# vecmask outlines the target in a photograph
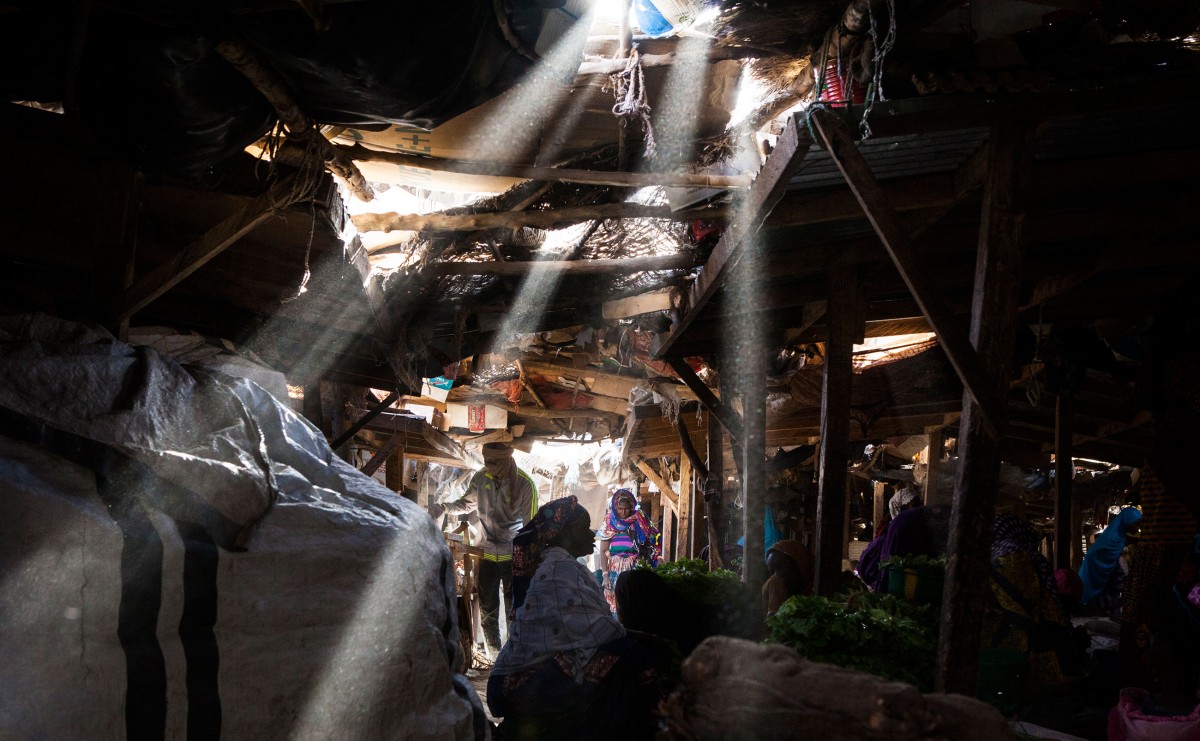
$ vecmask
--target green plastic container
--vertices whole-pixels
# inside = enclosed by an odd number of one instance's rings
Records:
[[[1020,651],[1004,648],[983,648],[980,655],[979,674],[977,697],[990,704],[1007,717],[1020,710],[1022,699],[1022,682],[1025,671],[1025,657]]]
[[[936,569],[899,568],[888,566],[887,589],[888,593],[918,604],[941,604],[944,584],[944,571]]]

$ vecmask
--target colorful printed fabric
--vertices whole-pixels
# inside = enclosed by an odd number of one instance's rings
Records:
[[[586,509],[578,504],[578,498],[573,495],[553,500],[542,506],[513,539],[513,587],[514,597],[512,609],[514,613],[524,601],[530,582],[540,563],[541,556],[548,543],[557,537],[565,526],[586,514]]]
[[[536,570],[509,629],[509,639],[498,655],[493,674],[512,674],[556,657],[564,672],[580,681],[597,648],[625,636],[625,630],[613,617],[591,572],[565,550],[551,545],[540,553]],[[560,531],[569,519],[569,510],[563,507],[561,519],[551,512],[543,523],[552,532]],[[538,512],[541,516],[549,505]]]
[[[1057,594],[1057,586],[1052,569],[1040,550],[1040,538],[1028,523],[1010,514],[1001,514],[996,517],[993,528],[993,543],[991,551],[993,562],[1010,555],[1020,553],[1029,554],[1044,590]]]
[[[1032,687],[1045,687],[1060,685],[1079,677],[1080,659],[1074,645],[1070,623],[1060,604],[1057,586],[1048,564],[1037,548],[1037,536],[1028,524],[1010,515],[999,515],[996,520],[992,551],[991,599],[985,612],[983,633],[985,646],[1018,650],[1026,656]]]
[[[613,590],[619,575],[634,568],[641,557],[640,550],[648,546],[651,550],[651,565],[656,567],[661,556],[658,533],[641,510],[632,492],[628,489],[618,489],[612,497],[598,538],[605,542],[609,557],[608,568],[608,582],[604,589],[604,595],[612,612],[616,613],[616,598]],[[630,505],[632,514],[624,520],[617,515],[617,503],[626,503]]]

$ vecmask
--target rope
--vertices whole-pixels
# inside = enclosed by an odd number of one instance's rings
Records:
[[[645,88],[644,75],[638,50],[635,46],[629,56],[624,70],[609,77],[614,87],[614,95],[616,102],[612,109],[613,115],[617,117],[623,127],[632,121],[637,123],[643,132],[645,140],[645,159],[653,159],[656,155],[656,148],[650,116],[651,110]]]

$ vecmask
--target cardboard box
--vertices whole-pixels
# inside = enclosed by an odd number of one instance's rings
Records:
[[[423,379],[421,396],[431,398],[437,401],[445,402],[453,385],[453,380],[441,376]]]

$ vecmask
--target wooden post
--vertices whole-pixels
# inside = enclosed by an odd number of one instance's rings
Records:
[[[765,580],[764,541],[764,516],[766,483],[765,456],[766,422],[766,360],[768,349],[765,345],[751,348],[738,362],[738,380],[743,408],[744,437],[743,442],[742,490],[744,506],[744,537],[743,580],[754,595],[758,594]]]
[[[1054,565],[1056,569],[1071,568],[1071,557],[1072,539],[1071,535],[1072,513],[1073,453],[1072,413],[1070,396],[1058,395],[1056,406],[1055,449],[1055,494]]]
[[[929,440],[926,475],[924,490],[924,501],[926,505],[948,503],[950,502],[940,494],[938,484],[940,476],[940,471],[945,442],[944,427],[939,427],[934,430],[930,431],[928,435]]]
[[[874,535],[874,530],[883,518],[888,509],[885,500],[886,496],[887,484],[880,482],[874,482],[873,487],[873,519],[871,523]]]
[[[328,436],[328,429],[323,419],[321,396],[321,381],[318,379],[304,385],[303,408],[303,416],[324,433]]]
[[[401,496],[405,496],[405,478],[404,474],[405,466],[405,462],[404,449],[402,447],[396,449],[387,460],[385,464],[385,476],[386,486]]]
[[[668,497],[664,493],[661,497],[663,518],[662,535],[662,557],[664,561],[672,561],[676,560],[674,542],[675,529],[674,516],[674,509]]]
[[[709,549],[709,558],[708,563],[710,570],[724,568],[723,558],[721,553],[723,517],[724,449],[724,436],[723,429],[711,412],[705,412],[707,432],[707,463],[709,475],[704,485],[704,508],[706,519],[706,538]]]
[[[678,499],[679,503],[676,558],[681,560],[692,557],[691,545],[692,541],[694,491],[691,459],[685,454],[680,452],[680,473]]]
[[[990,387],[975,394],[964,392],[959,443],[960,463],[951,513],[946,578],[939,639],[936,690],[974,695],[977,684],[983,613],[978,607],[986,601],[990,584],[992,531],[1000,460],[999,433],[992,430],[976,400],[992,394],[1002,397],[1008,386],[1020,289],[1022,215],[1018,211],[1017,195],[1032,159],[1034,128],[1022,125],[1003,125],[992,128],[978,248],[970,334],[971,344],[990,377]],[[989,413],[995,421],[998,409]]]
[[[849,425],[852,375],[852,346],[859,333],[859,314],[856,308],[858,289],[858,276],[853,268],[836,268],[830,271],[829,281],[828,334],[823,378],[818,476],[818,494],[816,518],[815,577],[816,594],[831,597],[840,578],[844,547]]]
[[[348,389],[345,384],[334,382],[333,387],[334,399],[330,422],[331,432],[334,437],[339,437],[350,427],[345,411],[348,398]],[[353,464],[351,447],[347,446],[336,452],[344,460]]]

